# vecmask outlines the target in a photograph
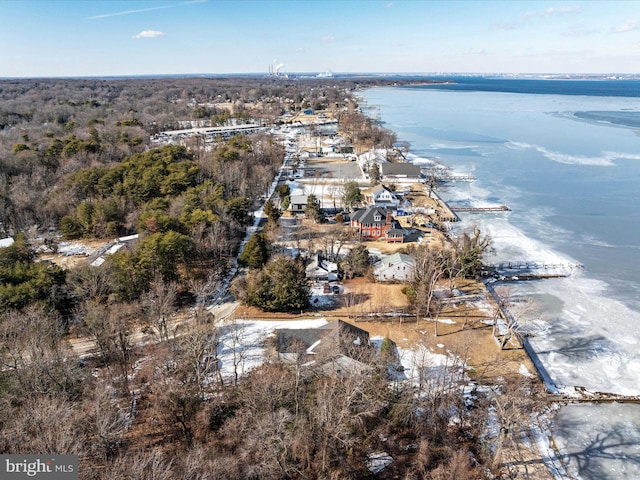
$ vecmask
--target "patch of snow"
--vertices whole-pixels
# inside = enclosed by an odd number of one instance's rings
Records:
[[[368,468],[374,475],[380,473],[385,468],[393,462],[393,458],[385,452],[375,452],[368,455],[367,466]]]
[[[0,239],[0,248],[4,248],[13,245],[14,241],[13,237],[5,237],[7,238]]]
[[[310,290],[310,301],[312,306],[317,307],[328,307],[333,305],[335,298],[332,293],[324,293],[324,288],[322,284],[314,284]]]
[[[453,325],[457,323],[453,320],[449,318],[439,318],[435,319],[431,318],[425,318],[426,321],[435,322],[437,321],[438,323],[445,324],[449,324]],[[424,336],[427,332],[421,331],[421,332]]]
[[[220,372],[225,382],[233,381],[236,370],[240,376],[263,364],[265,357],[265,340],[278,329],[295,329],[318,328],[328,323],[324,317],[318,319],[285,320],[275,321],[253,320],[236,320],[220,327],[219,347],[217,354]],[[218,375],[212,372],[211,381]]]
[[[398,348],[399,361],[403,369],[403,374],[407,380],[411,381],[415,385],[425,388],[437,389],[438,388],[449,388],[464,377],[463,362],[453,355],[435,353],[423,345],[419,345],[412,349],[406,349]]]
[[[98,257],[89,265],[93,267],[98,267],[102,265],[105,261],[106,260],[102,257]]]
[[[68,242],[60,242],[58,245],[58,253],[68,256],[81,255],[88,255],[89,253],[87,247],[81,244]]]
[[[524,364],[520,364],[518,372],[522,375],[529,378],[533,377],[533,373],[532,375]]]

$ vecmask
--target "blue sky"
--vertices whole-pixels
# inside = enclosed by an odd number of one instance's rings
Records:
[[[0,0],[0,77],[25,77],[208,73],[267,73],[270,64],[283,64],[282,72],[350,72],[428,73],[437,72],[520,73],[640,73],[640,1],[443,1],[397,0],[381,1],[259,0],[255,1],[187,0],[126,1],[108,0]]]

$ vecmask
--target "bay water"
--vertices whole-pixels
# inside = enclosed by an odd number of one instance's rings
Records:
[[[484,260],[490,263],[527,261],[559,266],[572,272],[569,277],[509,283],[509,295],[516,299],[513,311],[552,380],[551,388],[569,393],[575,389],[640,396],[640,80],[523,80],[477,77],[456,79],[452,84],[376,88],[361,92],[364,110],[411,144],[412,162],[425,163],[432,158],[459,173],[476,176],[475,182],[459,182],[438,194],[450,203],[479,207],[508,205],[509,213],[460,213],[461,222],[452,225],[454,231],[477,226],[492,239],[493,250]],[[590,479],[640,478],[640,407],[636,405],[580,405],[564,407],[558,414],[552,433],[572,477]]]

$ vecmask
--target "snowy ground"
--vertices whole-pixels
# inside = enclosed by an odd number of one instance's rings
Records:
[[[220,342],[218,353],[219,365],[224,381],[234,380],[236,368],[240,377],[263,364],[265,357],[265,341],[279,329],[295,329],[318,328],[328,323],[324,317],[316,319],[286,320],[276,321],[254,320],[236,320],[221,326]]]
[[[76,256],[74,255],[83,256],[87,256],[91,254],[94,250],[84,245],[79,243],[67,242],[61,242],[58,244],[58,248],[57,252],[62,255],[69,256]]]
[[[218,358],[223,378],[227,381],[234,378],[236,369],[240,376],[249,372],[263,363],[265,359],[265,341],[279,329],[295,329],[318,328],[328,323],[325,318],[310,319],[272,321],[243,319],[239,320],[234,320],[221,326],[220,341],[218,352]],[[396,380],[410,380],[414,385],[431,386],[442,385],[462,379],[464,373],[462,361],[449,353],[435,353],[423,346],[419,345],[414,349],[398,349],[398,355],[399,363]],[[370,341],[374,347],[379,349],[383,337],[371,337]]]

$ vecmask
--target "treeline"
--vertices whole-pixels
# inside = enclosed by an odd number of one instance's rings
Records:
[[[67,239],[94,238],[107,239],[134,233],[142,235],[139,244],[112,256],[107,266],[110,290],[121,302],[138,299],[158,276],[163,282],[177,282],[182,293],[194,290],[187,283],[222,273],[239,245],[254,201],[265,193],[283,156],[283,147],[265,135],[241,136],[205,147],[191,139],[185,147],[152,148],[150,136],[160,130],[178,127],[181,120],[210,118],[213,123],[252,120],[274,123],[284,113],[305,108],[332,109],[344,124],[352,127],[354,143],[371,138],[389,144],[394,139],[385,130],[370,122],[357,111],[357,102],[349,92],[364,85],[385,84],[383,80],[360,81],[322,80],[295,81],[252,78],[217,78],[213,79],[15,80],[0,81],[0,237],[28,232],[27,242],[37,239],[54,249],[58,233]],[[16,295],[29,289],[19,284],[18,278],[30,279],[14,272],[7,294],[7,309],[28,304],[33,295]],[[59,305],[68,305],[65,315],[77,305],[68,294],[69,287],[57,279],[55,293],[46,303],[62,313]],[[43,268],[31,261],[23,264],[33,271]]]
[[[249,119],[273,123],[284,113],[310,107],[318,109],[330,108],[338,111],[348,105],[353,113],[357,104],[348,92],[365,85],[384,84],[384,80],[355,81],[345,80],[313,80],[301,81],[252,78],[168,79],[77,80],[71,79],[50,80],[44,79],[0,81],[0,221],[7,233],[23,231],[37,224],[40,228],[56,227],[60,217],[66,214],[66,198],[54,194],[69,175],[81,169],[110,166],[151,147],[150,136],[162,130],[177,129],[184,120],[208,119],[218,125],[234,121],[245,122]]]

